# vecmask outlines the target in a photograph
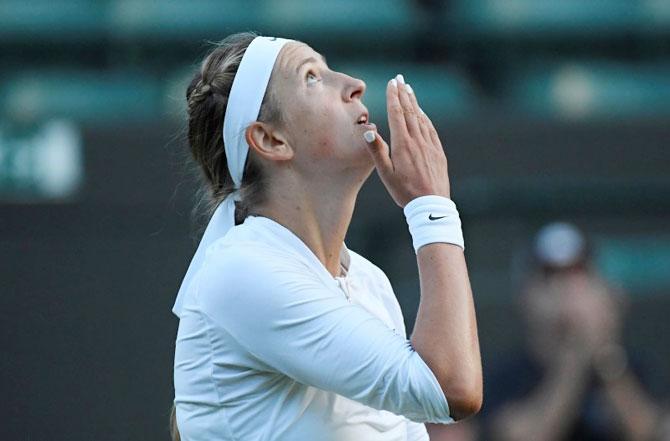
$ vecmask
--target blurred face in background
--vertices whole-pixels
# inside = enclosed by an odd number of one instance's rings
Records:
[[[600,346],[620,340],[622,309],[625,305],[625,298],[619,293],[612,290],[605,281],[586,265],[581,264],[563,268],[545,269],[529,282],[520,299],[522,312],[527,326],[527,339],[531,354],[542,364],[554,363],[562,351],[571,350],[589,351]]]
[[[359,117],[368,111],[361,101],[366,88],[364,81],[330,69],[321,55],[306,44],[298,42],[289,42],[282,48],[272,74],[272,89],[281,113],[284,125],[277,132],[293,152],[290,165],[308,181],[321,182],[356,177],[360,180],[367,178],[374,168],[374,163],[366,147],[363,134],[368,128],[358,123]]]
[[[542,364],[551,363],[551,348],[564,332],[561,309],[561,303],[566,300],[561,295],[560,278],[551,277],[545,278],[536,277],[529,281],[520,299],[522,313],[526,326],[526,337],[531,355]]]

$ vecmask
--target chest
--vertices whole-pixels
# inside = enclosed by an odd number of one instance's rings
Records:
[[[388,292],[388,288],[383,282],[367,276],[363,274],[351,272],[345,277],[335,277],[340,290],[350,303],[355,304],[363,308],[386,324],[391,329],[400,333],[400,327],[391,300],[396,302],[394,292]]]

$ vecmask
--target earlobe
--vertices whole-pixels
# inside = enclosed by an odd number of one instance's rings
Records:
[[[250,124],[245,133],[245,137],[250,149],[254,149],[258,155],[269,160],[279,161],[291,159],[293,155],[293,149],[286,143],[285,139],[281,133],[265,123],[256,121]]]

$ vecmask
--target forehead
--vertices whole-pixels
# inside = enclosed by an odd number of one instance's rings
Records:
[[[308,45],[302,42],[287,42],[280,52],[277,61],[277,65],[284,74],[285,76],[289,77],[295,74],[295,70],[299,66],[301,62],[307,58],[312,57],[325,60],[323,56],[317,52]]]

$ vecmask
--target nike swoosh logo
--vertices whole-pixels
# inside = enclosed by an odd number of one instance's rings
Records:
[[[445,216],[433,217],[431,213],[429,216],[430,221],[431,220],[435,220],[440,219],[446,217],[446,214]]]

